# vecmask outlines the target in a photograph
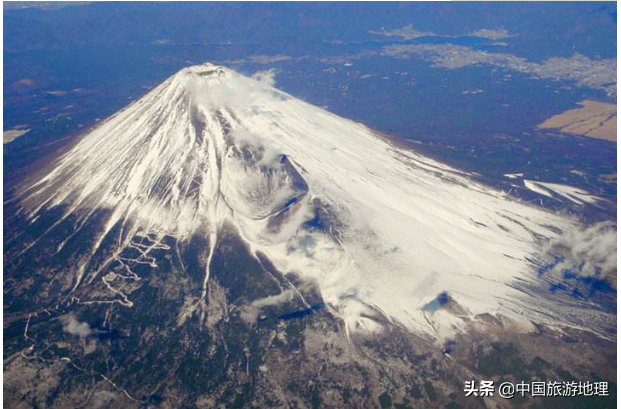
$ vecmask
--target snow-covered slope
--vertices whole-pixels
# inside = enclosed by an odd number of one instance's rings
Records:
[[[27,190],[24,201],[32,219],[40,212],[62,204],[65,217],[76,217],[76,231],[102,209],[107,209],[105,226],[90,250],[91,256],[116,226],[122,225],[118,240],[118,253],[131,244],[132,237],[148,234],[156,245],[167,235],[183,241],[198,233],[208,235],[212,251],[204,256],[210,261],[220,228],[227,222],[236,227],[253,252],[263,252],[282,273],[293,272],[317,284],[327,305],[347,323],[349,331],[380,329],[380,316],[406,328],[439,336],[449,334],[461,325],[461,317],[484,313],[501,314],[525,321],[538,318],[536,306],[544,303],[516,290],[514,283],[535,280],[535,267],[527,260],[536,258],[544,241],[556,235],[551,227],[562,228],[570,222],[544,210],[519,203],[496,191],[471,181],[466,174],[398,146],[364,126],[342,118],[225,68],[207,64],[183,69],[136,102],[101,124],[60,159],[52,172]],[[74,289],[99,279],[105,261],[95,266],[84,257],[72,283]],[[180,311],[181,323],[197,309],[205,297],[210,271],[206,268],[202,296],[186,311]],[[452,299],[452,309],[437,308]]]

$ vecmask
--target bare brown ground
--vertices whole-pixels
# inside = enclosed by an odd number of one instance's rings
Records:
[[[616,105],[607,103],[589,100],[585,100],[579,103],[583,107],[569,110],[548,119],[537,127],[544,129],[557,128],[564,132],[617,142],[617,124]]]

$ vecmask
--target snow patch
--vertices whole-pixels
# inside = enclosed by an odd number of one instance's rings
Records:
[[[528,180],[524,179],[524,185],[530,190],[550,198],[554,198],[553,193],[578,205],[583,205],[586,203],[592,204],[598,202],[599,198],[582,189],[570,186],[560,184],[543,182]]]

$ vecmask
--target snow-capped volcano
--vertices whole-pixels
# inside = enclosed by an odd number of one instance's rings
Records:
[[[61,238],[55,241],[57,253],[76,240],[84,226],[99,225],[96,236],[85,244],[73,267],[66,268],[68,295],[92,285],[105,284],[105,292],[98,291],[88,302],[119,303],[130,309],[133,304],[127,281],[140,279],[132,267],[141,264],[158,265],[151,252],[157,248],[173,251],[166,237],[182,243],[199,234],[210,242],[201,256],[206,262],[201,286],[178,313],[179,326],[193,316],[204,316],[214,250],[225,225],[234,228],[256,258],[263,254],[281,274],[292,273],[317,286],[326,305],[347,324],[348,331],[376,331],[386,320],[412,330],[441,337],[460,327],[463,318],[483,313],[498,314],[526,321],[542,319],[536,310],[546,303],[516,289],[515,283],[536,280],[535,260],[543,243],[572,222],[544,210],[517,202],[501,192],[475,183],[464,173],[396,145],[366,127],[296,99],[286,93],[222,67],[206,64],[183,69],[127,108],[114,115],[84,137],[58,161],[53,171],[25,191],[23,198],[29,217],[34,222],[44,212],[57,212],[56,221],[42,228],[41,238],[63,228]],[[292,282],[282,289],[282,298],[303,297]],[[121,255],[130,249],[136,250],[132,259]],[[124,269],[108,271],[114,262]],[[450,300],[452,309],[438,308]]]

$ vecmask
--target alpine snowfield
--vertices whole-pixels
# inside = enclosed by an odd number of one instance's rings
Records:
[[[253,253],[264,253],[281,273],[294,273],[318,286],[327,306],[346,323],[349,333],[378,331],[386,320],[418,332],[444,338],[464,326],[465,321],[483,313],[504,316],[525,324],[564,317],[561,307],[519,289],[519,284],[536,282],[538,262],[545,243],[574,222],[543,210],[511,199],[503,193],[473,182],[466,174],[391,143],[368,128],[301,101],[263,83],[218,66],[207,64],[183,69],[136,102],[98,126],[58,160],[54,170],[24,192],[25,208],[33,221],[42,210],[64,209],[58,223],[69,216],[76,219],[74,235],[87,221],[105,210],[105,226],[77,271],[71,271],[73,290],[102,279],[107,285],[111,276],[101,276],[103,267],[129,245],[139,248],[143,257],[137,261],[150,264],[149,247],[163,246],[162,237],[170,236],[181,242],[199,233],[209,238],[211,251],[204,255],[208,266],[204,274],[203,291],[180,313],[180,325],[203,307],[210,272],[209,263],[222,228],[233,226]],[[89,260],[116,226],[122,226],[116,254],[96,263]],[[147,244],[135,245],[135,237],[148,237]],[[120,303],[131,309],[131,294]]]

